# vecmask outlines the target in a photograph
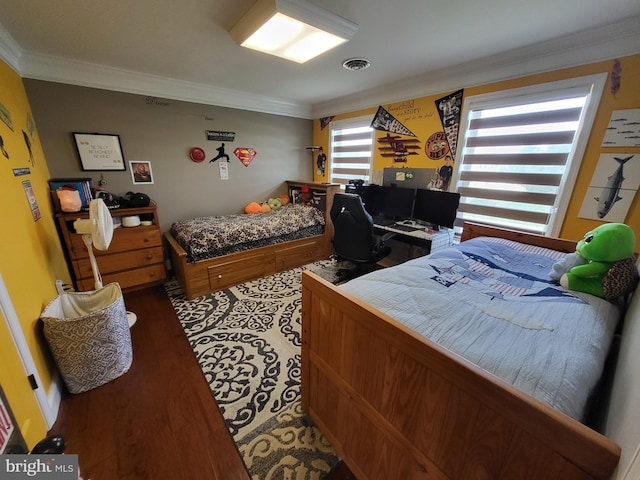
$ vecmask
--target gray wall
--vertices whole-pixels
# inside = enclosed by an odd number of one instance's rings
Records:
[[[92,186],[96,186],[101,174],[107,183],[105,189],[119,196],[129,191],[147,193],[157,204],[162,229],[166,231],[174,221],[199,216],[240,213],[250,201],[261,201],[286,192],[285,180],[311,180],[313,175],[312,153],[304,148],[312,143],[312,121],[308,120],[115,92],[56,83],[25,79],[24,83],[51,176],[55,178],[93,178]],[[118,134],[120,139],[126,164],[126,171],[83,171],[71,132]],[[235,142],[225,142],[225,151],[230,157],[228,181],[220,180],[218,162],[210,163],[222,141],[207,141],[205,130],[235,132]],[[154,185],[133,184],[128,161],[151,161]],[[251,147],[258,152],[252,163],[246,168],[232,152],[237,147]],[[192,162],[187,154],[194,145],[204,149],[207,159],[201,163]]]

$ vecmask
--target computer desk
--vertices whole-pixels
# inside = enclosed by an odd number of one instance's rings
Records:
[[[440,226],[438,230],[427,229],[426,227],[409,231],[394,228],[394,225],[382,225],[374,223],[374,232],[378,235],[383,235],[389,232],[395,233],[395,236],[386,242],[392,248],[392,252],[388,259],[384,259],[381,263],[386,266],[403,262],[407,260],[428,254],[448,247],[453,244],[454,234],[454,230]]]

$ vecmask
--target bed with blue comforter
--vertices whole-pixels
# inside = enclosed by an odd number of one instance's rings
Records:
[[[613,304],[594,296],[567,291],[552,282],[549,275],[554,264],[562,259],[565,253],[497,238],[482,237],[469,240],[454,247],[358,278],[341,286],[342,290],[353,295],[417,332],[516,387],[580,421],[588,398],[601,375],[604,363],[620,314],[619,309]]]
[[[549,277],[554,265],[576,249],[576,241],[533,235],[465,222],[461,244],[390,268],[379,269],[337,287],[308,271],[302,272],[302,406],[358,479],[423,479],[561,480],[610,479],[620,458],[620,447],[582,422],[590,395],[600,378],[622,312],[618,306],[596,297],[563,289]]]

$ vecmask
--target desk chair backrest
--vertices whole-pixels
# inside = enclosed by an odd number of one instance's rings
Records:
[[[333,247],[336,255],[341,258],[355,262],[371,263],[376,261],[378,256],[376,239],[374,235],[374,226],[372,217],[365,209],[360,196],[356,194],[338,193],[334,197],[330,215],[334,228]]]

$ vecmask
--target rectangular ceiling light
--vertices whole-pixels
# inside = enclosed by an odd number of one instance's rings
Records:
[[[257,0],[229,32],[234,41],[242,46],[300,63],[303,63],[351,39],[357,29],[357,25],[339,16],[318,7],[305,0]]]

